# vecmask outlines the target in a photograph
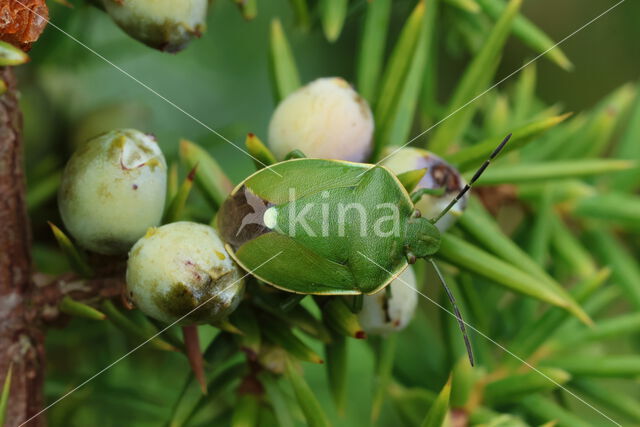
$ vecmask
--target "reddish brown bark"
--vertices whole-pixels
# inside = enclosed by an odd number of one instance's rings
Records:
[[[2,0],[0,3],[0,39],[8,42],[25,50],[29,49],[32,43],[36,41],[44,29],[46,25],[48,17],[48,10],[44,0]]]
[[[63,318],[57,308],[60,301],[67,295],[77,300],[89,303],[118,296],[121,291],[124,280],[121,263],[115,262],[104,263],[105,267],[100,271],[102,279],[82,280],[71,275],[53,279],[38,274],[33,281],[30,260],[30,242],[28,218],[26,209],[21,138],[22,119],[18,104],[16,80],[11,69],[0,67],[0,77],[8,86],[7,92],[0,97],[0,385],[4,382],[9,366],[13,366],[12,380],[9,398],[6,425],[11,427],[19,425],[39,412],[43,407],[43,384],[45,364],[44,343],[44,328],[47,324],[56,323]],[[28,426],[43,426],[46,416],[42,415],[29,422]]]
[[[82,279],[70,273],[56,278],[37,273],[33,280],[35,284],[34,292],[29,300],[29,316],[34,322],[39,322],[41,327],[52,326],[64,326],[67,320],[65,315],[59,311],[58,306],[64,297],[69,296],[76,301],[96,306],[103,300],[121,297],[123,293],[125,281],[124,274],[117,275],[112,277],[102,277],[90,279]]]
[[[0,76],[7,84],[8,90],[0,99],[0,378],[4,381],[9,365],[13,365],[12,383],[8,406],[7,425],[12,426],[18,425],[39,411],[43,402],[42,391],[44,359],[44,338],[36,320],[28,310],[28,302],[33,285],[31,280],[30,261],[30,241],[28,219],[26,210],[21,139],[21,115],[19,110],[16,83],[13,73],[9,68],[0,68]],[[41,421],[36,419],[30,425],[42,425]]]

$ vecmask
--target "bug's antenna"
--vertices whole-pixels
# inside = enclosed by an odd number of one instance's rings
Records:
[[[512,134],[508,134],[504,139],[496,148],[475,173],[471,179],[464,187],[456,196],[435,218],[431,220],[434,224],[438,222],[472,187],[473,185],[486,169],[489,165],[491,161],[497,156],[512,136]]]
[[[442,284],[451,303],[453,307],[455,315],[462,333],[466,348],[470,364],[474,367],[474,358],[472,349],[471,344],[468,337],[464,321],[456,303],[455,298],[447,285],[443,276],[440,270],[435,262],[431,257],[429,260],[433,266],[439,279]]]

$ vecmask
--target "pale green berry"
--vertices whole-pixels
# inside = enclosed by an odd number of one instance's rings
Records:
[[[358,315],[359,322],[365,332],[370,335],[386,335],[404,329],[412,319],[414,315],[418,300],[417,286],[415,274],[410,266],[402,274],[388,285],[390,287],[391,297],[389,298],[386,290],[383,290],[373,295],[364,296],[362,309]]]
[[[97,0],[116,23],[121,28],[132,37],[154,48],[169,52],[176,52],[182,50],[192,38],[200,36],[206,27],[206,18],[209,0]]]
[[[367,102],[343,79],[334,77],[317,79],[287,96],[277,107],[270,121],[268,143],[275,156],[281,159],[294,149],[300,150],[308,157],[338,159],[359,162],[365,161],[371,153],[372,147],[374,124],[373,116]]]
[[[229,315],[241,301],[244,289],[243,273],[226,252],[224,244],[214,229],[206,225],[190,222],[176,222],[156,228],[150,229],[145,236],[138,241],[130,251],[126,275],[128,295],[132,302],[145,314],[158,320],[169,323],[178,322],[182,324],[215,322]]]
[[[147,229],[160,223],[164,208],[166,192],[167,170],[165,159],[154,138],[136,130],[113,130],[84,143],[73,155],[65,168],[58,196],[59,209],[65,226],[81,247],[103,254],[113,254],[126,253],[139,238],[144,235]]]
[[[444,194],[440,196],[424,195],[415,206],[425,218],[434,218],[442,211],[465,186],[466,182],[455,168],[438,156],[426,150],[410,147],[406,147],[397,151],[391,148],[386,149],[383,155],[391,155],[380,163],[397,175],[408,171],[426,168],[426,172],[416,189],[422,188],[435,189],[444,189]],[[468,194],[457,202],[451,210],[437,222],[436,226],[442,232],[451,227],[466,208]]]

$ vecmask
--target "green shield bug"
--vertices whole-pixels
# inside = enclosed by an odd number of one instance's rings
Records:
[[[333,160],[298,158],[284,161],[258,171],[239,184],[222,205],[218,214],[217,225],[227,251],[240,266],[262,281],[287,292],[320,295],[371,295],[382,290],[418,258],[430,259],[444,285],[442,277],[431,257],[439,250],[441,235],[435,224],[464,196],[509,139],[510,134],[498,146],[473,177],[440,213],[431,219],[424,218],[416,208],[408,191],[391,171],[382,166]],[[466,342],[471,361],[471,353],[463,323],[452,295],[447,289]],[[416,200],[429,189],[422,189],[414,194]],[[281,254],[265,264],[276,252]]]

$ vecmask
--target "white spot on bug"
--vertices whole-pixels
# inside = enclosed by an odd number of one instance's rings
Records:
[[[274,205],[266,210],[263,216],[263,222],[268,229],[272,229],[276,228],[277,224],[277,211]]]

